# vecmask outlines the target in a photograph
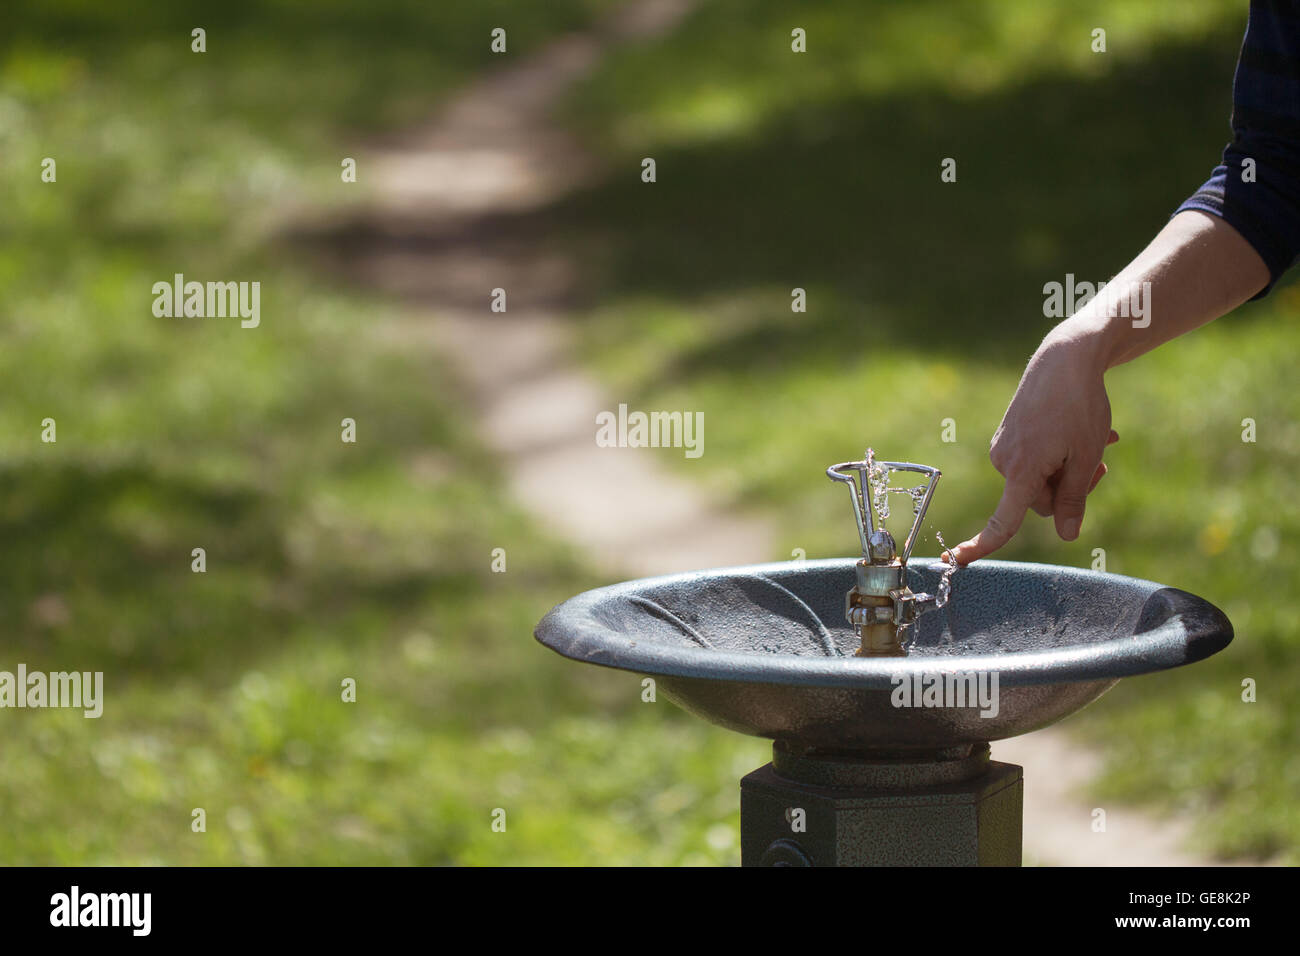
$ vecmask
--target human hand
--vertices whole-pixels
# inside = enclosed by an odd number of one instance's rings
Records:
[[[964,565],[988,555],[1005,545],[1017,532],[1029,507],[1042,516],[1054,516],[1058,534],[1066,541],[1078,538],[1087,497],[1108,470],[1101,460],[1105,447],[1119,439],[1111,427],[1111,411],[1103,380],[1105,365],[1087,336],[1061,326],[1048,336],[1030,361],[991,444],[990,460],[1007,481],[998,508],[980,533],[950,550],[958,564]]]

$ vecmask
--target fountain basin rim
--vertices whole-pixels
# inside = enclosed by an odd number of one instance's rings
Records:
[[[1201,660],[1224,648],[1234,637],[1227,615],[1203,598],[1151,581],[1072,567],[985,559],[973,565],[1028,574],[1112,582],[1122,587],[1146,590],[1148,600],[1159,593],[1169,612],[1154,626],[1129,636],[1068,646],[993,654],[949,655],[914,655],[902,658],[864,658],[752,653],[663,644],[616,633],[591,613],[598,605],[637,595],[647,587],[684,586],[710,578],[833,571],[852,571],[856,557],[795,562],[786,561],[687,572],[621,582],[581,593],[557,605],[539,623],[533,635],[543,645],[570,659],[647,675],[762,684],[891,690],[901,677],[975,671],[997,672],[1000,686],[1029,686],[1110,680],[1164,670]],[[938,559],[913,558],[913,566]],[[960,601],[960,591],[955,589],[953,600]]]

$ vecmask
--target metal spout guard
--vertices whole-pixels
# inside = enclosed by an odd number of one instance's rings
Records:
[[[845,596],[845,617],[862,635],[864,648],[870,653],[901,653],[897,630],[912,624],[922,612],[936,606],[936,596],[927,593],[915,594],[907,587],[905,570],[941,472],[932,467],[905,462],[876,461],[870,448],[866,460],[833,465],[826,470],[831,480],[848,483],[864,558],[857,562],[855,586]],[[878,493],[888,495],[889,474],[895,471],[914,472],[930,479],[919,503],[901,555],[897,555],[894,539],[884,527],[876,528],[874,501]]]
[[[900,562],[904,568],[907,564],[941,473],[938,469],[914,463],[864,460],[831,465],[826,472],[830,479],[848,484],[864,557],[870,564],[881,565],[893,563],[894,554],[885,557],[881,552],[879,535],[885,535],[892,546],[892,538],[884,528],[876,529],[874,520],[875,512],[871,503],[873,496],[873,481],[872,470],[883,468],[892,471],[903,471],[921,474],[929,479],[925,493],[916,512],[912,526],[905,542]]]

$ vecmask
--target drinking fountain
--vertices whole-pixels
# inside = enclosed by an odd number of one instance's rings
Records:
[[[773,740],[773,761],[741,779],[741,865],[1020,865],[1021,859],[1023,769],[991,759],[989,743],[1046,727],[1094,701],[1121,679],[1199,661],[1228,645],[1234,633],[1226,615],[1201,597],[1153,582],[1085,569],[984,559],[962,569],[937,561],[909,562],[941,472],[925,465],[876,460],[870,448],[863,460],[832,465],[826,474],[849,486],[862,554],[859,558],[780,562],[632,580],[579,594],[551,609],[535,630],[537,641],[568,658],[650,676],[667,699],[720,727]],[[886,526],[892,495],[911,498],[913,519],[900,554]],[[921,475],[925,482],[909,489],[890,486],[893,473]]]
[[[855,585],[846,595],[846,620],[854,626],[862,642],[856,656],[900,656],[906,653],[901,640],[922,612],[946,605],[950,574],[942,579],[942,604],[939,594],[914,594],[906,584],[906,567],[941,472],[928,466],[895,462],[876,462],[871,448],[863,461],[837,464],[826,469],[830,479],[848,483],[863,556],[855,565]],[[914,502],[913,519],[901,556],[897,554],[894,538],[883,525],[890,512],[888,494],[898,491],[907,492]],[[908,489],[890,488],[889,475],[894,471],[919,473],[928,478],[927,484]]]

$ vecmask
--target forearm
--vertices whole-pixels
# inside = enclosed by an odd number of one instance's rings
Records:
[[[1215,216],[1189,210],[1174,216],[1149,245],[1090,302],[1051,331],[1043,346],[1061,344],[1084,350],[1100,372],[1122,364],[1226,313],[1251,298],[1269,282],[1269,270],[1255,249],[1231,226]]]

